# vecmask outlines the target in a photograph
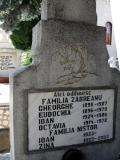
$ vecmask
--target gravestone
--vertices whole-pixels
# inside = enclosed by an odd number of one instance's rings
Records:
[[[8,68],[13,67],[12,68],[14,67],[15,68],[13,64],[13,56],[11,55],[6,54],[8,55],[0,55],[0,63],[1,61],[0,65],[0,69],[3,70],[8,70]],[[10,67],[9,67],[9,66],[10,66]]]
[[[119,94],[119,76],[118,72],[109,68],[107,62],[107,50],[104,43],[105,35],[105,28],[96,26],[96,17],[95,0],[43,0],[42,5],[42,19],[33,29],[32,55],[33,59],[33,64],[14,73],[11,77],[11,108],[11,151],[13,160],[63,160],[66,152],[70,149],[73,151],[76,150],[73,155],[71,152],[68,157],[73,156],[77,153],[78,156],[83,155],[82,159],[91,160],[113,160],[117,158],[120,150],[120,130],[119,115],[120,111],[119,106],[120,101],[116,98]]]
[[[0,42],[0,83],[9,83],[9,74],[10,74],[15,71],[15,69],[19,67],[20,65],[20,53],[22,53],[18,50],[13,49],[15,48],[7,48],[6,46],[6,49],[4,45],[3,47]],[[7,44],[6,42],[5,44]]]

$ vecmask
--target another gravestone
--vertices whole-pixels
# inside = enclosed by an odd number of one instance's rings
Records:
[[[96,26],[95,0],[49,0],[51,1],[43,0],[42,7],[42,20],[33,28],[33,42],[32,47],[33,65],[15,73],[11,79],[11,148],[13,160],[53,160],[61,160],[63,156],[68,149],[79,149],[84,156],[84,159],[89,160],[93,159],[94,160],[113,160],[118,156],[120,143],[119,142],[120,138],[119,134],[120,132],[119,115],[120,111],[118,107],[116,113],[116,96],[119,95],[119,74],[111,71],[108,66],[107,61],[107,51],[104,42],[104,38],[105,32],[104,28]],[[116,90],[118,87],[118,94],[116,94]],[[119,106],[119,98],[117,103]]]

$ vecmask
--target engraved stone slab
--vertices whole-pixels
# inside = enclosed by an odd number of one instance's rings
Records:
[[[45,150],[59,148],[65,146],[77,145],[82,144],[89,144],[89,143],[105,141],[110,140],[114,138],[113,123],[114,125],[114,109],[115,93],[115,89],[110,88],[106,88],[102,89],[101,88],[89,89],[81,89],[77,88],[79,89],[63,90],[39,91],[30,91],[28,94],[28,147],[28,151]]]

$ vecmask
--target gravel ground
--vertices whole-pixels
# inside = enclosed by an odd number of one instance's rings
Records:
[[[10,153],[5,153],[7,154],[0,154],[0,160],[10,160]]]

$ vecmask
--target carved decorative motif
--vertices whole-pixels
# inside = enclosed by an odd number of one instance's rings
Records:
[[[65,85],[72,84],[77,82],[81,79],[85,78],[86,77],[88,73],[87,72],[87,65],[86,67],[87,59],[87,50],[83,45],[79,44],[74,44],[76,45],[70,44],[72,45],[66,45],[62,47],[56,54],[55,61],[59,64],[62,69],[63,72],[62,75],[57,78],[57,83],[55,84],[61,84]]]

